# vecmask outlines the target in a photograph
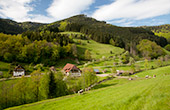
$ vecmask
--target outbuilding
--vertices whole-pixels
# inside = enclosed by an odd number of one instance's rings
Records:
[[[24,67],[23,67],[20,65],[19,65],[14,69],[13,74],[13,76],[24,76],[25,75],[25,71]]]

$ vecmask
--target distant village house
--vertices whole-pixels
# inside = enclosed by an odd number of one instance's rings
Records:
[[[13,74],[13,76],[24,76],[25,74],[25,69],[20,65],[19,65],[14,69]]]
[[[56,70],[54,66],[51,66],[50,69],[50,71],[56,72]]]
[[[97,75],[98,74],[100,73],[99,69],[94,69],[94,71]]]
[[[81,76],[81,70],[79,68],[72,64],[67,63],[64,67],[63,69],[65,73],[66,76],[70,76],[68,75],[72,76],[76,76],[74,77]]]

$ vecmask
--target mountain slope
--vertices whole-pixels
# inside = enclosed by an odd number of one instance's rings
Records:
[[[59,28],[59,31],[69,31],[80,32],[89,36],[91,39],[101,43],[109,43],[110,39],[113,39],[115,44],[115,46],[117,46],[125,48],[127,50],[134,49],[134,51],[137,44],[138,44],[140,40],[144,39],[148,39],[152,41],[154,41],[159,45],[164,46],[167,44],[167,40],[165,38],[154,35],[154,33],[149,30],[143,29],[145,28],[135,27],[120,27],[109,24],[105,24],[107,23],[103,21],[98,21],[93,18],[88,17],[84,15],[79,15],[71,17],[70,18],[59,21],[46,25],[43,27],[41,27],[41,29],[45,29],[49,28],[51,29],[55,28]]]
[[[6,19],[1,19],[0,17],[0,32],[7,34],[20,34],[25,31],[30,30],[34,30],[38,28],[43,25],[44,25],[44,24],[32,22],[27,22],[19,23],[12,20]]]
[[[140,40],[144,39],[148,39],[152,41],[155,41],[158,45],[163,46],[167,45],[167,41],[165,38],[156,36],[152,31],[145,29],[141,27],[120,27],[109,24],[105,24],[107,23],[103,21],[97,21],[96,19],[88,17],[85,15],[78,15],[63,20],[48,24],[32,23],[33,22],[18,23],[11,20],[1,19],[0,32],[3,32],[9,34],[16,34],[21,33],[28,30],[33,30],[44,31],[48,30],[52,32],[60,32],[67,31],[80,32],[89,36],[91,39],[101,43],[106,43],[107,45],[112,38],[114,42],[114,46],[117,46],[122,47],[131,52],[136,51],[136,46],[139,42]]]
[[[166,38],[170,44],[170,24],[164,24],[166,25],[152,26],[143,26],[143,28],[150,30],[155,33],[155,35],[161,36]]]

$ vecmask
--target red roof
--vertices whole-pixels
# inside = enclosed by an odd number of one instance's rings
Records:
[[[68,72],[72,70],[73,69],[78,69],[78,70],[80,69],[75,66],[75,65],[68,63],[64,66],[63,70],[66,72]]]

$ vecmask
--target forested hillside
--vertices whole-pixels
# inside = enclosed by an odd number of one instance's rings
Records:
[[[141,40],[146,39],[156,42],[159,45],[163,47],[168,44],[167,39],[163,38],[165,37],[160,37],[154,34],[150,29],[146,28],[145,29],[141,27],[120,27],[109,24],[108,24],[104,21],[97,21],[96,19],[88,17],[85,15],[78,15],[63,20],[54,22],[55,23],[46,24],[34,23],[30,22],[18,23],[11,20],[1,19],[0,32],[2,32],[8,34],[15,34],[22,33],[24,32],[23,36],[27,36],[31,41],[38,40],[44,40],[50,41],[50,42],[54,40],[53,35],[52,36],[50,34],[52,34],[60,32],[72,31],[73,32],[80,32],[87,36],[86,37],[87,39],[91,39],[100,43],[111,44],[111,45],[124,48],[134,55],[138,54],[138,49],[137,51],[136,45],[138,45]],[[44,33],[50,33],[48,35],[44,36]]]
[[[0,32],[2,32],[6,34],[20,34],[25,31],[30,30],[34,30],[43,25],[45,24],[30,22],[26,22],[20,23],[7,19],[1,19],[0,17]]]
[[[149,30],[137,27],[138,28],[130,27],[120,27],[109,24],[105,24],[107,23],[103,21],[98,21],[92,18],[90,18],[84,15],[77,15],[64,20],[52,23],[44,26],[39,29],[42,30],[54,30],[58,27],[59,31],[69,31],[80,32],[89,36],[91,39],[101,43],[106,43],[106,44],[110,43],[111,39],[113,41],[112,45],[122,47],[131,52],[129,53],[135,54],[136,52],[136,45],[138,44],[140,40],[144,39],[148,39],[152,41],[154,41],[159,45],[164,46],[167,44],[167,40],[165,38],[154,35],[154,33]]]
[[[164,24],[166,25],[154,26],[144,26],[144,28],[150,30],[155,33],[155,35],[161,36],[166,38],[169,43],[170,43],[170,24]]]

